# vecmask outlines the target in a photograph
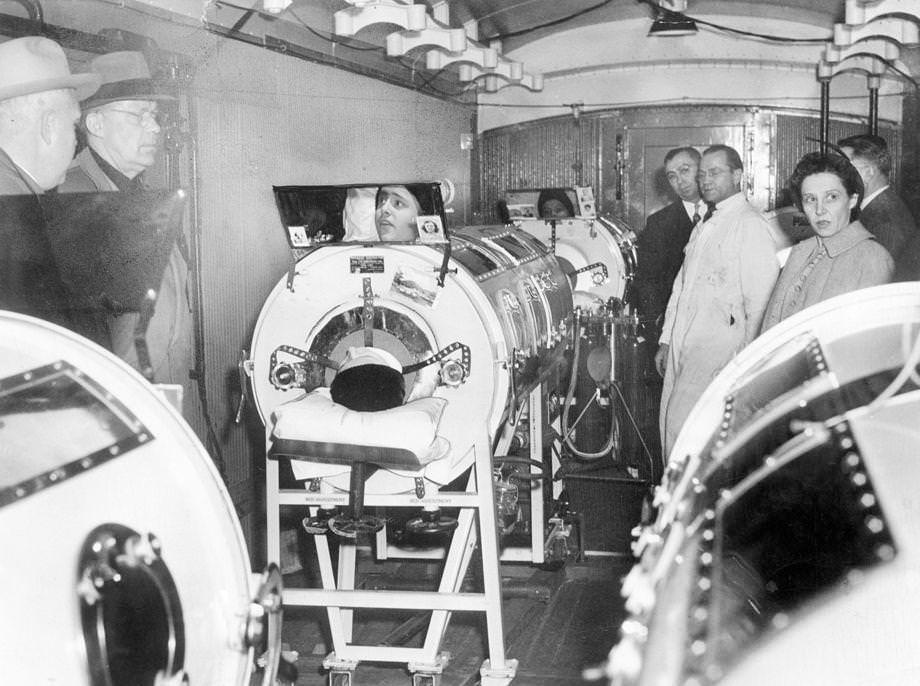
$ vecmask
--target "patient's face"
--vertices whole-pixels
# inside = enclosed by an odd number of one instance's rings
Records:
[[[383,241],[396,241],[413,240],[419,235],[415,220],[421,211],[417,199],[403,186],[383,186],[378,193],[375,214],[375,222],[379,238]]]
[[[558,199],[550,198],[543,203],[540,209],[541,217],[545,219],[560,219],[570,217],[571,215],[568,209],[562,201]]]

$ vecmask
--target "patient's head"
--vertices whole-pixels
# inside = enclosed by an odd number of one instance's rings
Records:
[[[575,216],[574,206],[564,189],[551,188],[541,190],[538,199],[537,207],[540,217],[544,219],[561,219]]]
[[[402,372],[402,366],[392,354],[382,349],[371,347],[353,347],[349,349],[330,386],[331,397],[334,402],[356,411],[379,411],[394,408],[403,404],[405,393],[405,384]]]
[[[380,240],[385,241],[401,241],[412,240],[418,237],[417,217],[422,213],[422,207],[418,198],[409,187],[401,185],[381,186],[376,195],[375,223]]]

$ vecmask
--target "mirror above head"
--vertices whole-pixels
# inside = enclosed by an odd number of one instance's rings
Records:
[[[550,188],[505,190],[503,203],[500,208],[503,220],[508,223],[518,219],[535,219],[556,220],[577,217],[596,217],[596,211],[592,187],[554,187]]]
[[[347,185],[273,186],[276,204],[288,244],[294,251],[312,248],[325,244],[383,242],[412,243],[441,243],[447,240],[446,220],[440,184],[436,182],[392,183]]]

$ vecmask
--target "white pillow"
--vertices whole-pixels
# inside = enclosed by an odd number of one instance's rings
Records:
[[[299,399],[280,405],[273,413],[274,425],[271,436],[276,439],[337,443],[406,449],[421,457],[429,453],[435,440],[441,416],[447,403],[446,399],[433,397],[421,398],[392,409],[374,412],[353,411],[332,401],[328,388],[322,387]]]

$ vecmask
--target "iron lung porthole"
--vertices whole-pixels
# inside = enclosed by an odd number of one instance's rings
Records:
[[[185,647],[183,618],[177,588],[167,566],[160,556],[159,542],[152,534],[141,534],[120,524],[104,524],[94,529],[86,538],[81,551],[76,591],[80,599],[82,625],[92,686],[153,686],[169,679],[179,679],[168,683],[184,683],[183,666]]]

